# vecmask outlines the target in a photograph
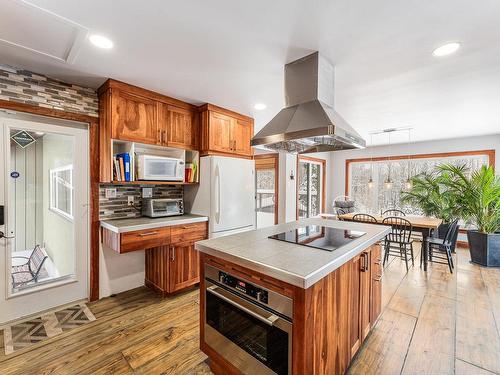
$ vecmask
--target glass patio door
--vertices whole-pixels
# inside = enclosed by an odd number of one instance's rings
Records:
[[[0,239],[0,323],[17,319],[41,311],[87,298],[88,227],[88,130],[82,126],[52,120],[47,123],[23,119],[27,116],[0,114],[0,142],[2,146],[0,154],[0,205],[4,206],[4,225],[0,227],[5,237]]]
[[[256,200],[257,228],[261,228],[273,225],[278,223],[278,203],[277,199],[278,195],[278,155],[259,155],[255,157],[256,179]]]
[[[297,219],[313,217],[318,215],[322,212],[323,208],[324,173],[324,162],[320,159],[307,158],[299,155],[298,164],[298,175],[297,198]]]

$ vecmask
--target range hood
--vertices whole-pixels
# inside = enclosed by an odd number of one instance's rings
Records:
[[[252,138],[251,145],[274,151],[284,150],[293,153],[305,153],[342,150],[366,147],[366,141],[333,109],[334,93],[334,67],[317,52],[312,54],[285,65],[285,97],[286,107],[282,110]]]

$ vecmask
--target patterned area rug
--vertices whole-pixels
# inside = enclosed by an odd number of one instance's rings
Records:
[[[27,347],[64,332],[80,326],[96,319],[85,303],[82,303],[56,312],[46,314],[38,318],[9,326],[4,329],[4,337],[5,355],[10,354],[17,350]]]

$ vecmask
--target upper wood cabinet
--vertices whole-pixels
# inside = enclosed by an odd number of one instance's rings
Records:
[[[111,138],[116,139],[146,143],[156,143],[158,123],[158,110],[156,101],[143,97],[131,94],[118,90],[114,90],[111,94]]]
[[[99,133],[100,171],[100,182],[110,182],[112,178],[112,139],[149,144],[181,148],[189,150],[198,150],[199,140],[199,114],[196,106],[144,89],[121,82],[109,79],[98,89],[100,118]]]
[[[252,155],[252,148],[250,144],[251,139],[253,135],[253,123],[251,122],[235,119],[232,124],[231,130],[232,130],[231,138],[234,140],[234,150],[237,154],[246,155]]]
[[[161,104],[160,109],[160,123],[161,129],[160,140],[161,138],[160,144],[166,145],[170,147],[184,148],[185,149],[193,150],[198,148],[199,128],[196,113],[193,111],[166,104]]]
[[[200,150],[203,155],[217,154],[250,158],[253,154],[250,142],[253,135],[253,119],[249,117],[235,113],[213,105],[208,104],[200,107],[201,115],[201,145]]]

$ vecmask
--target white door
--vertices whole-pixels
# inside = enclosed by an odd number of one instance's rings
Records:
[[[89,228],[88,205],[88,128],[81,124],[35,118],[31,116],[4,114],[0,113],[0,206],[4,206],[4,223],[0,227],[5,237],[0,238],[0,324],[62,305],[86,299],[88,295],[88,232]]]
[[[213,222],[213,233],[244,228],[252,229],[255,225],[255,179],[254,175],[255,167],[253,160],[224,157],[213,157],[211,165],[211,174],[213,181],[211,192],[211,201],[215,203],[212,205],[214,213]]]

